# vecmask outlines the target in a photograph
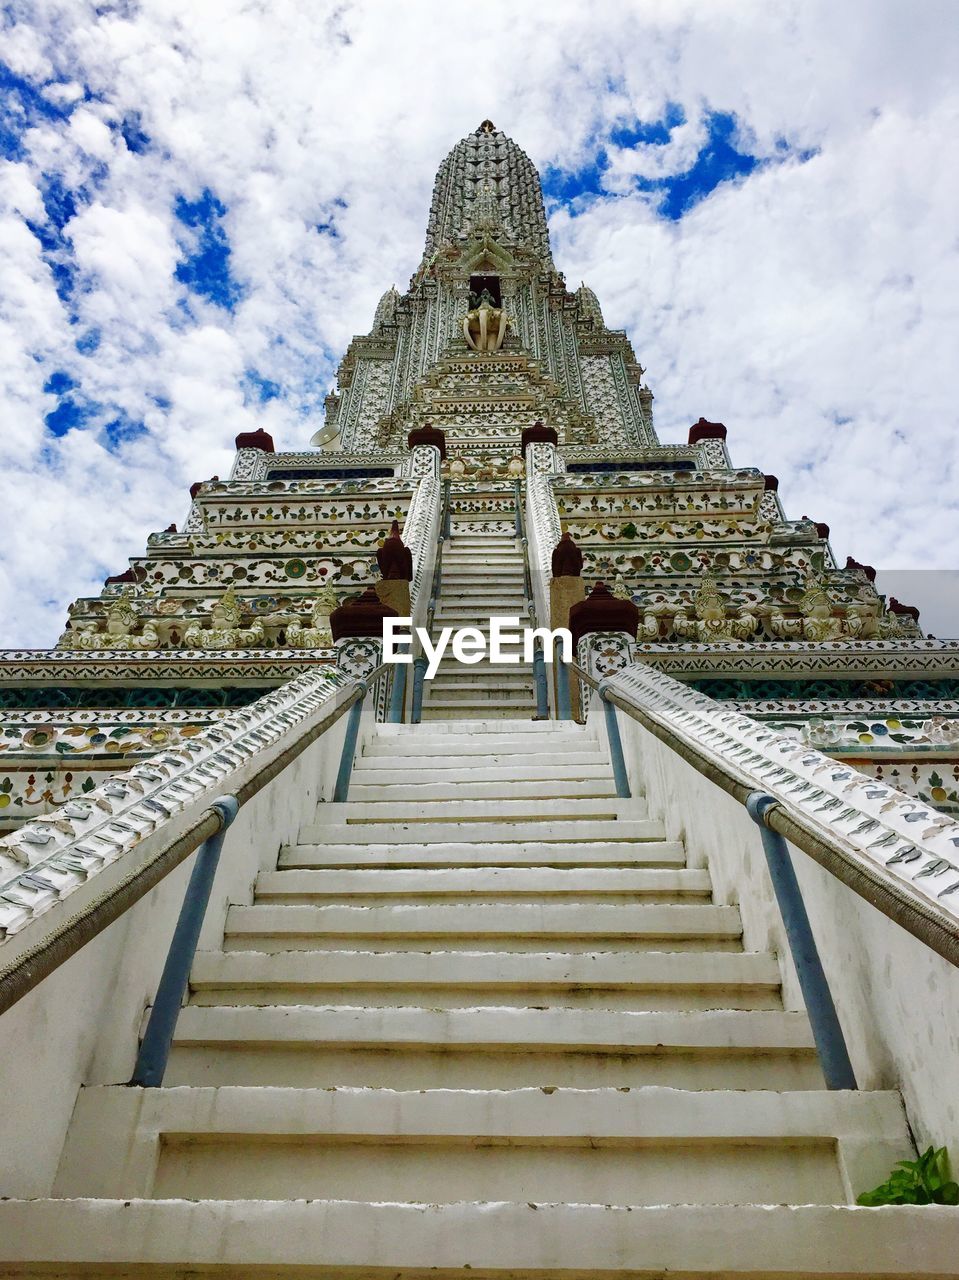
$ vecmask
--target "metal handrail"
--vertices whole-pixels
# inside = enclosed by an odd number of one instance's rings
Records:
[[[10,1008],[111,924],[121,917],[206,842],[217,837],[233,819],[225,816],[222,800],[235,802],[238,810],[271,782],[348,711],[361,704],[371,686],[389,667],[383,664],[364,680],[358,681],[327,715],[302,733],[281,752],[228,795],[212,800],[190,827],[117,885],[101,894],[36,946],[20,953],[15,960],[0,972],[0,1015]]]
[[[880,866],[869,866],[852,856],[837,842],[831,841],[807,826],[800,811],[790,809],[780,798],[774,798],[774,804],[766,809],[763,818],[764,825],[804,852],[853,891],[953,965],[959,967],[959,933],[951,922],[929,902],[910,890],[907,883],[884,872]],[[598,687],[602,697],[640,723],[707,778],[745,805],[757,789],[740,780],[731,768],[725,767],[676,735],[665,723],[601,682]],[[577,675],[586,676],[576,667]]]
[[[857,1082],[820,959],[786,842],[802,850],[822,868],[952,965],[959,965],[959,930],[943,915],[901,881],[884,872],[882,867],[866,865],[836,842],[809,828],[800,810],[742,780],[733,770],[679,736],[664,718],[626,698],[606,681],[597,681],[575,663],[570,665],[578,677],[601,696],[608,725],[616,729],[609,737],[614,769],[626,770],[615,715],[618,707],[701,774],[743,805],[752,820],[759,826],[770,876],[809,1016],[828,1088],[855,1088]]]
[[[451,481],[447,480],[443,482],[443,497],[441,505],[436,555],[434,559],[431,581],[431,588],[426,620],[427,633],[432,634],[432,630],[436,605],[440,595],[442,575],[441,569],[444,544],[447,540],[452,541],[450,519]]]
[[[857,1089],[857,1083],[844,1037],[785,840],[766,825],[766,816],[778,803],[772,796],[754,790],[741,797],[729,787],[724,787],[743,803],[750,817],[759,824],[772,885],[803,996],[826,1085],[831,1090]],[[597,681],[576,663],[569,666],[585,684],[599,694],[603,707],[617,795],[626,799],[631,794],[616,714],[617,707],[653,732],[653,722],[641,709],[615,696],[606,681]],[[657,724],[657,737],[695,766],[700,766],[681,750],[679,740],[664,726]]]
[[[444,545],[447,540],[452,541],[450,513],[451,491],[451,481],[447,480],[443,482],[443,496],[441,504],[436,553],[433,564],[429,599],[426,617],[426,633],[431,636],[433,627],[436,605],[440,595],[442,580],[442,561]],[[422,653],[413,656],[413,682],[412,686],[411,723],[419,723],[421,719],[424,682],[428,661]]]
[[[530,628],[537,628],[537,616],[532,579],[529,563],[529,545],[523,516],[522,497],[522,482],[517,478],[514,482],[515,505],[514,510],[514,525],[516,536],[521,545],[524,581],[524,609]],[[545,658],[542,645],[536,642],[533,651],[533,669],[537,708],[536,720],[550,719],[548,687],[545,665]]]

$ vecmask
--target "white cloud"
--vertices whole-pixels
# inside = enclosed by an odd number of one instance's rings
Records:
[[[585,277],[600,296],[608,322],[626,326],[650,378],[662,438],[677,440],[700,414],[727,422],[734,459],[779,474],[786,510],[829,522],[837,554],[892,567],[951,566],[959,532],[951,345],[959,283],[954,214],[959,194],[946,140],[955,136],[959,103],[950,84],[959,49],[950,3],[757,4],[658,2],[595,6],[559,0],[548,9],[493,0],[479,10],[429,1],[394,11],[370,0],[336,7],[304,6],[289,0],[226,0],[214,6],[171,0],[112,7],[74,0],[34,0],[3,35],[7,59],[70,118],[41,121],[23,137],[25,155],[0,168],[0,418],[5,426],[8,531],[3,544],[3,644],[49,644],[61,628],[67,603],[142,550],[147,532],[184,516],[188,483],[228,469],[235,432],[266,424],[282,447],[303,448],[318,423],[302,411],[319,402],[351,334],[368,330],[376,300],[392,281],[403,288],[419,261],[434,172],[449,148],[488,114],[517,140],[539,166],[586,167],[612,124],[657,119],[670,101],[688,117],[665,148],[612,152],[607,192],[575,218],[553,215],[554,257],[573,285]],[[683,171],[702,143],[707,111],[733,112],[756,155],[773,156],[779,138],[816,158],[770,165],[715,192],[676,224],[660,220],[630,178]],[[233,314],[191,294],[173,273],[189,234],[173,214],[178,193],[193,201],[207,188],[225,204],[232,274],[244,292]],[[41,222],[41,175],[58,174],[79,203],[65,231],[78,272],[79,292],[65,304],[26,220]],[[85,429],[45,437],[43,419],[56,402],[42,387],[56,369],[70,375],[93,410]],[[251,368],[285,388],[283,397],[261,407],[244,403],[244,372]],[[121,411],[148,432],[110,452],[101,431]],[[126,118],[152,139],[147,150],[129,151],[116,126]]]

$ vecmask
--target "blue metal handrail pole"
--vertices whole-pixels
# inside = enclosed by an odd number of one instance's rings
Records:
[[[557,645],[554,655],[554,661],[556,668],[557,698],[557,720],[572,720],[569,672],[569,667],[562,657],[560,646]]]
[[[451,481],[447,479],[444,483],[443,514],[441,524],[441,532],[443,538],[451,541],[453,540],[451,525]]]
[[[845,1040],[814,938],[798,881],[785,839],[766,825],[766,813],[778,803],[771,795],[754,791],[746,798],[746,809],[759,827],[769,871],[810,1022],[827,1088],[833,1090],[856,1090],[857,1083]]]
[[[413,680],[412,699],[411,722],[418,725],[421,721],[425,674],[428,667],[428,659],[423,655],[418,655],[413,662]]]
[[[550,718],[547,675],[543,647],[539,644],[535,644],[533,652],[533,667],[536,697],[536,720],[545,720]]]
[[[622,798],[631,798],[631,792],[615,707],[608,699],[606,690],[600,685],[599,690],[604,712],[607,735],[617,797]]]
[[[361,692],[350,708],[336,781],[334,787],[333,802],[340,803],[345,802],[348,798],[349,787],[358,737],[359,727],[365,699],[369,686],[364,679],[356,682]]]
[[[177,1022],[187,987],[226,832],[238,813],[239,805],[235,796],[218,797],[209,806],[221,816],[222,824],[219,830],[199,847],[157,990],[130,1084],[143,1087],[158,1087],[162,1084]]]
[[[408,663],[396,662],[393,667],[391,695],[388,719],[390,723],[403,723],[405,712],[405,699],[407,678],[406,674]]]

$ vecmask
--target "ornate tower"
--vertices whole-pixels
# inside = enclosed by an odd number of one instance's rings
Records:
[[[642,446],[656,443],[652,425],[652,396],[642,381],[643,372],[625,335],[606,330],[596,296],[584,286],[573,295],[553,263],[539,177],[526,153],[487,120],[453,149],[441,165],[434,188],[423,257],[405,295],[390,289],[379,302],[370,335],[353,340],[340,370],[338,393],[327,401],[327,423],[320,435],[329,440],[335,427],[339,449],[358,452],[404,443],[407,432],[428,421],[446,432],[449,451],[466,462],[504,465],[522,429],[540,419],[554,426],[562,446]],[[483,309],[491,313],[482,352],[476,349]],[[481,362],[481,376],[475,355],[496,356]]]
[[[572,293],[554,264],[538,174],[526,154],[488,120],[452,149],[437,173],[421,260],[405,292],[385,291],[368,334],[352,339],[311,451],[278,454],[263,431],[239,437],[231,477],[196,483],[186,521],[150,537],[145,553],[105,583],[99,597],[78,599],[56,650],[6,653],[0,665],[4,761],[0,776],[0,821],[8,828],[77,796],[132,759],[174,746],[315,662],[337,661],[326,620],[336,605],[379,578],[373,555],[396,518],[413,557],[412,606],[421,621],[441,579],[433,580],[444,481],[458,544],[507,538],[523,520],[529,589],[523,594],[520,543],[505,557],[489,552],[504,581],[479,596],[447,557],[438,620],[478,621],[492,610],[529,608],[559,626],[582,589],[551,588],[553,549],[565,530],[583,555],[583,582],[605,581],[640,610],[637,646],[606,664],[638,658],[942,807],[959,809],[959,657],[955,645],[923,638],[914,611],[878,597],[868,566],[835,562],[824,523],[785,517],[775,477],[730,462],[724,425],[699,419],[681,444],[659,444],[643,370],[625,334],[606,327],[598,297],[585,284]],[[532,676],[528,671],[504,706],[512,715],[532,714]],[[439,714],[443,681],[456,714],[455,672],[445,672],[426,700],[427,714]]]
[[[384,294],[370,334],[350,344],[317,449],[279,454],[263,431],[239,437],[231,477],[193,485],[188,519],[160,534],[94,598],[77,600],[56,649],[3,655],[8,834],[0,838],[0,1142],[0,1270],[5,1275],[455,1276],[799,1276],[942,1280],[955,1272],[959,1230],[944,1147],[954,1142],[959,950],[959,824],[931,807],[956,807],[959,644],[923,638],[914,611],[880,599],[865,565],[836,566],[825,525],[785,517],[772,476],[730,463],[723,425],[700,418],[681,444],[658,443],[640,366],[587,287],[570,294],[552,263],[539,183],[530,160],[487,121],[450,153],[438,176],[423,260],[406,293]],[[551,692],[541,647],[524,664],[449,662],[381,663],[390,610],[429,631],[472,623],[472,653],[502,614],[570,628],[579,662],[556,662]]]

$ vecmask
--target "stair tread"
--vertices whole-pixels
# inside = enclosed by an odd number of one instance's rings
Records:
[[[579,842],[590,844],[650,840],[663,841],[664,833],[662,823],[653,819],[614,819],[589,821],[543,819],[537,822],[524,820],[502,821],[444,821],[417,822],[410,818],[405,820],[369,822],[326,822],[304,829],[301,838],[303,844],[314,845],[351,843],[358,846],[367,843],[423,844],[478,843],[484,844],[546,842]]]
[[[548,895],[560,893],[585,894],[596,892],[646,893],[651,892],[710,892],[709,872],[692,869],[667,870],[655,868],[494,868],[338,870],[322,869],[300,870],[289,869],[261,872],[255,886],[256,899],[271,895],[342,893],[456,893],[522,892]]]
[[[764,1010],[702,1010],[677,1012],[491,1007],[434,1010],[401,1005],[371,1008],[360,1005],[224,1006],[186,1005],[180,1013],[173,1044],[249,1043],[276,1045],[299,1043],[350,1046],[440,1044],[458,1048],[499,1046],[553,1052],[629,1053],[686,1050],[741,1052],[813,1052],[814,1044],[805,1013]]]
[[[742,928],[738,907],[699,903],[687,904],[635,903],[516,903],[420,904],[401,902],[384,906],[349,904],[258,904],[229,907],[226,928],[228,935],[243,931],[304,933],[321,932],[445,932],[462,930],[472,936],[550,934],[558,930],[570,936],[599,934],[626,937],[710,932],[738,938]]]
[[[232,985],[267,982],[336,986],[344,983],[429,986],[440,988],[456,985],[509,987],[542,986],[634,987],[714,984],[722,986],[747,984],[779,989],[780,975],[776,959],[768,953],[656,951],[631,954],[613,951],[587,952],[485,952],[475,948],[461,951],[404,952],[348,950],[316,952],[198,951],[191,976],[191,986],[198,988],[217,983]]]
[[[900,1096],[894,1091],[861,1092],[738,1090],[691,1091],[660,1086],[582,1089],[567,1087],[500,1090],[350,1088],[301,1088],[232,1086],[137,1089],[114,1085],[83,1089],[78,1105],[98,1122],[112,1112],[135,1112],[138,1123],[179,1133],[405,1135],[521,1138],[580,1137],[586,1139],[717,1138],[728,1142],[746,1139],[777,1138],[810,1141],[854,1135],[901,1140],[908,1150],[907,1126]]]
[[[955,1275],[955,1259],[959,1254],[959,1216],[948,1206],[891,1206],[878,1211],[843,1206],[725,1205],[620,1206],[499,1201],[429,1204],[318,1200],[34,1200],[0,1201],[0,1229],[7,1266],[79,1263],[92,1266],[120,1266],[133,1260],[159,1268],[164,1280],[172,1280],[180,1267],[207,1265],[212,1258],[235,1277],[267,1272],[273,1276],[386,1271],[401,1280],[428,1273],[440,1280],[462,1275],[464,1264],[474,1271],[555,1278],[575,1272],[630,1276],[674,1274],[692,1280],[736,1275],[788,1274],[820,1280],[857,1276],[890,1280],[947,1280]]]

